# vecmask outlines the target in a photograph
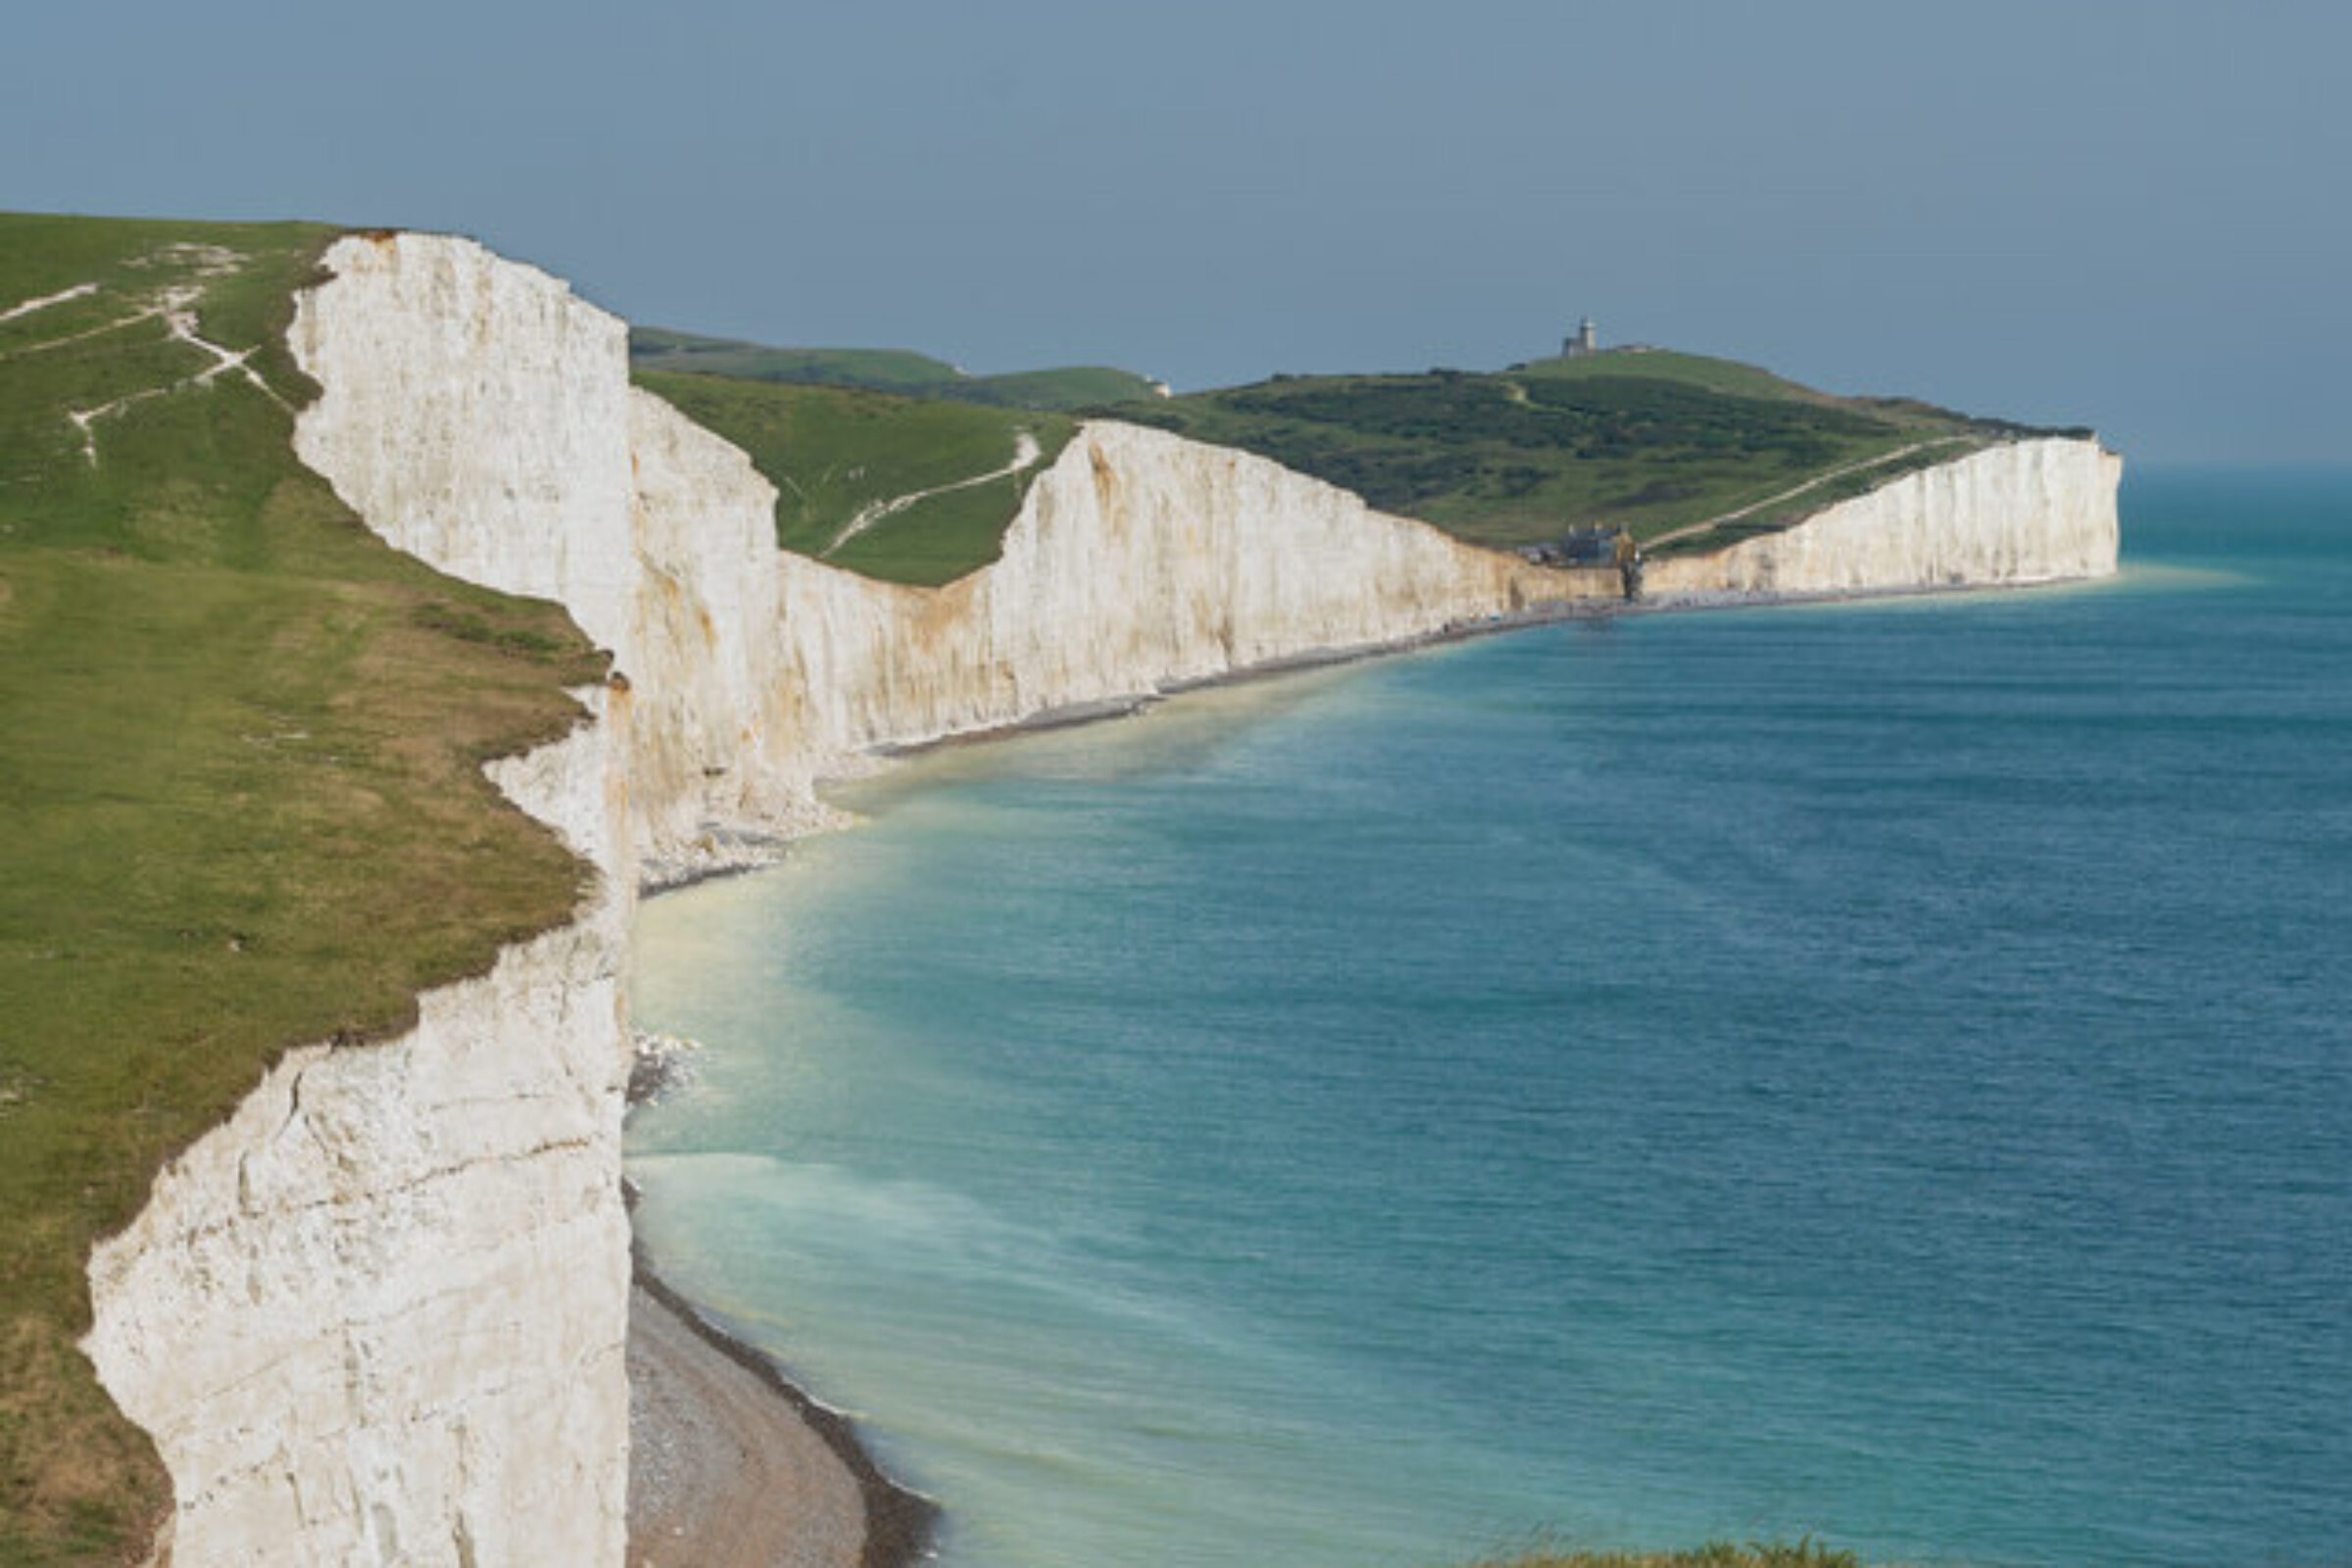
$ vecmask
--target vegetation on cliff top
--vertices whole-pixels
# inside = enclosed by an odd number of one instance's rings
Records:
[[[1105,408],[1105,415],[1253,452],[1354,492],[1384,511],[1420,518],[1473,543],[1509,548],[1550,541],[1581,525],[1623,525],[1646,545],[1708,551],[1779,527],[1907,472],[2034,431],[1906,401],[1834,397],[1734,362],[1653,350],[1621,349],[1578,359],[1545,360],[1494,374],[1439,369],[1412,375],[1283,376],[1253,385]]]
[[[1058,457],[1077,427],[1068,416],[903,397],[864,390],[638,370],[634,381],[743,450],[777,489],[776,535],[782,547],[881,580],[936,586],[992,563],[1032,480]]]
[[[651,327],[632,327],[629,340],[632,369],[687,372],[767,382],[846,387],[1001,407],[1039,410],[1065,410],[1158,396],[1157,384],[1134,372],[1107,367],[1069,367],[973,377],[942,360],[904,350],[780,348]]]
[[[1044,388],[1035,403],[1153,427],[1256,454],[1357,494],[1378,509],[1426,521],[1473,544],[1508,549],[1551,542],[1582,526],[1622,526],[1654,552],[1708,552],[1771,531],[1915,470],[2028,435],[2064,434],[1961,415],[1911,400],[1834,397],[1739,363],[1654,349],[1623,349],[1484,373],[1438,369],[1417,374],[1299,376],[1172,398],[1126,372],[1052,371],[987,381]],[[748,452],[779,489],[778,533],[785,546],[889,580],[937,584],[992,562],[1031,473],[936,497],[837,547],[838,533],[860,509],[1002,466],[1024,416],[911,400],[1002,401],[941,362],[902,351],[790,350],[639,328],[631,337],[636,378]]]
[[[291,453],[292,411],[313,393],[282,342],[294,296],[332,231],[312,225],[234,225],[0,216],[0,1565],[117,1562],[140,1555],[168,1486],[148,1441],[116,1411],[74,1345],[90,1319],[83,1266],[91,1245],[134,1217],[162,1161],[223,1118],[290,1044],[390,1033],[412,1017],[416,991],[485,969],[500,946],[565,919],[580,893],[581,868],[551,835],[495,795],[478,763],[564,733],[579,711],[564,688],[602,678],[603,662],[556,607],[514,600],[447,579],[377,541]]]

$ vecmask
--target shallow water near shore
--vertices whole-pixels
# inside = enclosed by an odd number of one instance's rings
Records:
[[[632,1127],[640,1230],[666,1274],[858,1416],[891,1469],[942,1501],[949,1568],[1390,1568],[1453,1561],[1541,1529],[1595,1545],[1816,1533],[1874,1558],[2012,1565],[2341,1564],[2352,1537],[2352,475],[2192,473],[2129,481],[2125,577],[2097,588],[1571,623],[1185,698],[1134,719],[923,757],[848,799],[868,825],[802,846],[783,868],[655,900],[641,913],[638,1023],[701,1038],[700,1081]]]

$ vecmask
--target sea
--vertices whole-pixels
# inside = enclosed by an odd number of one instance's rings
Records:
[[[800,846],[780,868],[650,901],[639,917],[638,1023],[699,1040],[695,1082],[632,1123],[640,1232],[668,1277],[857,1421],[889,1469],[940,1503],[946,1568],[1437,1568],[1537,1544],[1624,1548],[1811,1538],[1881,1562],[2090,1568],[2352,1564],[2352,472],[2171,470],[2127,479],[2123,572],[2102,585],[1570,622],[1181,697],[1130,719],[930,754],[842,797],[863,825]]]

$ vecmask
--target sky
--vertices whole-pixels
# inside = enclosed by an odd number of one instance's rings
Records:
[[[631,320],[783,344],[916,347],[981,372],[1073,363],[1118,364],[1195,389],[1288,372],[1496,367],[1548,353],[1586,313],[1607,342],[1642,341],[1751,361],[1835,391],[1917,394],[1968,412],[2093,427],[2144,462],[2352,462],[2352,7],[2331,3],[2014,2],[1388,0],[83,0],[11,10],[0,110],[0,209],[146,216],[277,218],[456,230],[548,269]]]

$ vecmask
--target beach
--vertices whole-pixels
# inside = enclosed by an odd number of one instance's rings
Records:
[[[632,1396],[629,1561],[633,1568],[858,1568],[864,1540],[863,1502],[853,1479],[814,1431],[749,1370],[721,1352],[661,1300],[641,1289],[632,1292],[628,1362]]]
[[[858,1444],[849,1422],[791,1384],[767,1357],[717,1328],[650,1273],[640,1261],[632,1292],[627,1360],[631,1394],[629,1568],[900,1568],[921,1556],[934,1514],[930,1503],[891,1483]]]
[[[770,1357],[729,1332],[660,1279],[640,1243],[634,1243],[626,1362],[630,1393],[629,1568],[903,1568],[924,1556],[936,1515],[933,1503],[894,1483],[860,1444],[849,1419],[811,1397]],[[689,1045],[663,1037],[641,1037],[628,1096],[632,1113],[686,1077],[678,1056]],[[638,1194],[624,1182],[624,1198],[633,1213]]]

